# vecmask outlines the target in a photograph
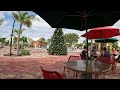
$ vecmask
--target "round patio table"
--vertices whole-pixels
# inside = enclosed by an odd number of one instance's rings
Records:
[[[98,74],[104,73],[110,70],[111,70],[111,65],[106,63],[100,62],[101,61],[88,60],[88,64],[86,64],[86,60],[72,60],[74,61],[69,61],[65,63],[65,68],[72,70],[76,72],[81,72],[81,78],[84,79],[92,79],[92,74],[95,74],[95,78],[98,79]]]

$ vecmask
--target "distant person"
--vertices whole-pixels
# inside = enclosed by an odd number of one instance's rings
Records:
[[[110,58],[110,51],[108,51],[106,47],[104,47],[102,52],[101,53],[102,58],[103,57]]]
[[[49,49],[49,45],[47,45],[46,47],[47,51]]]
[[[116,50],[114,49],[116,48],[112,48],[112,52],[110,53],[114,56],[117,56],[118,55],[118,51]]]
[[[86,45],[81,53],[82,58],[80,59],[85,60],[86,60],[87,52],[87,50]]]
[[[96,47],[93,47],[90,53],[90,57],[93,58],[93,59],[98,57],[97,52],[95,48]]]
[[[110,51],[108,51],[106,47],[104,47],[102,53],[101,51],[100,59],[99,57],[100,61],[107,62],[111,61],[112,60],[111,57]]]
[[[110,46],[107,47],[108,51],[112,51],[110,50]]]
[[[120,63],[120,55],[118,50],[115,51],[111,54],[113,54],[113,58],[118,62]]]

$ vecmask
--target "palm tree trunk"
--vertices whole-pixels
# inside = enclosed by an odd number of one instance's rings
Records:
[[[15,19],[13,23],[13,24],[11,37],[10,46],[10,55],[11,57],[12,49],[12,40],[13,32],[15,23]]]
[[[20,31],[22,28],[22,24],[20,24],[20,30],[18,30],[18,34],[17,43],[17,56],[19,56],[20,46],[19,42],[20,40]]]

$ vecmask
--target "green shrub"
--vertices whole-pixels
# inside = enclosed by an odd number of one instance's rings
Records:
[[[28,55],[31,55],[29,50],[23,49],[20,51],[20,55],[26,55],[24,56]]]

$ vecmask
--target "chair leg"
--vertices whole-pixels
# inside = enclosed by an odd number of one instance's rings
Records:
[[[76,70],[76,78],[77,80],[77,76],[78,72]]]
[[[105,80],[105,75],[108,73],[106,72],[103,73],[104,77],[103,77]]]
[[[83,73],[81,71],[80,78],[81,80],[82,78]]]
[[[98,79],[98,74],[95,74],[95,79]]]
[[[117,62],[115,60],[115,70],[117,66]]]
[[[64,66],[63,75],[64,77],[66,69],[66,68]]]

